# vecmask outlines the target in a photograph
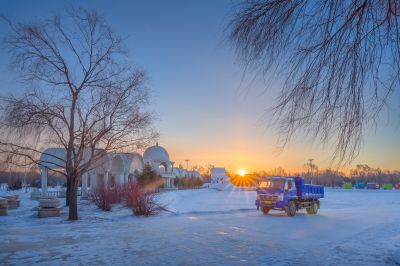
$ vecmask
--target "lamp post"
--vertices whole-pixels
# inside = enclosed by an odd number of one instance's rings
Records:
[[[312,185],[312,170],[313,166],[312,161],[315,160],[311,158],[307,160],[309,161],[308,164],[308,174]]]

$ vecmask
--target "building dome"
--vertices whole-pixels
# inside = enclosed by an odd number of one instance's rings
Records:
[[[152,161],[169,161],[169,155],[167,151],[162,147],[158,145],[158,143],[154,146],[152,146],[146,149],[143,155],[143,159],[147,161],[149,160]]]

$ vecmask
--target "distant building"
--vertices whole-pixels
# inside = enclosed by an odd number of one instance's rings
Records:
[[[167,150],[157,144],[146,149],[142,157],[139,153],[107,153],[91,165],[91,170],[83,174],[82,179],[82,195],[86,196],[88,189],[96,189],[104,184],[112,186],[119,185],[135,180],[143,169],[145,164],[150,165],[164,180],[164,188],[171,189],[175,189],[174,182],[173,163],[170,159]],[[40,155],[41,171],[41,177],[42,193],[45,195],[47,191],[48,170],[60,169],[65,165],[66,151],[64,148],[48,148]],[[90,149],[84,151],[84,160],[89,160],[90,156]]]
[[[185,169],[181,168],[173,168],[173,174],[174,174],[176,178],[182,178],[187,176],[187,171]]]
[[[173,168],[173,173],[176,178],[182,178],[186,177],[193,178],[199,178],[201,177],[199,172],[197,171],[187,171],[186,169],[180,168]]]
[[[164,188],[174,188],[174,180],[175,176],[173,174],[173,162],[170,160],[169,155],[166,149],[160,146],[156,143],[157,144],[146,149],[143,155],[143,160],[144,164],[149,164],[160,176],[164,178]]]
[[[229,179],[229,177],[227,176],[225,168],[211,168],[211,183],[222,183],[222,184],[228,181]]]
[[[199,172],[197,171],[191,170],[193,171],[189,171],[188,173],[189,177],[194,178],[201,178],[201,176]]]

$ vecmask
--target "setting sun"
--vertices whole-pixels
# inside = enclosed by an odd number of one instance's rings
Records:
[[[246,175],[247,171],[243,169],[242,169],[238,171],[238,173],[241,177],[242,176]]]

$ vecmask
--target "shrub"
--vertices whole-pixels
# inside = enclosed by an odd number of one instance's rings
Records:
[[[9,182],[8,187],[10,190],[17,190],[22,189],[22,181],[19,179],[15,180],[11,180],[13,181]]]
[[[199,178],[189,177],[184,177],[182,178],[175,178],[175,185],[178,186],[179,189],[191,189],[200,187],[203,185],[203,181]]]
[[[148,163],[144,167],[143,171],[141,173],[138,177],[138,182],[142,187],[146,187],[151,188],[155,190],[159,188],[163,185],[163,180],[161,176],[156,172],[153,169]]]
[[[101,186],[89,194],[89,199],[92,201],[102,210],[105,211],[111,211],[112,207],[112,204],[115,203],[117,196],[115,195],[116,191],[106,186]]]
[[[94,191],[89,195],[89,199],[95,203],[98,207],[104,211],[111,211],[112,207],[112,204],[119,203],[124,201],[126,206],[132,209],[133,213],[140,216],[149,216],[157,214],[162,211],[166,211],[166,206],[158,204],[156,200],[156,193],[152,190],[145,187],[137,183],[129,183],[122,186],[115,186],[111,187],[107,186],[102,186]]]
[[[109,192],[110,196],[111,203],[113,204],[120,203],[124,200],[126,193],[126,187],[123,185],[114,185],[116,186],[109,187],[107,188]]]
[[[167,210],[165,205],[161,205],[157,202],[156,197],[156,193],[153,192],[146,189],[141,185],[137,183],[129,183],[126,188],[126,205],[131,208],[134,214],[140,216],[149,216],[154,215]]]
[[[41,186],[41,181],[38,179],[32,179],[30,182],[30,186],[36,188],[40,188]]]

